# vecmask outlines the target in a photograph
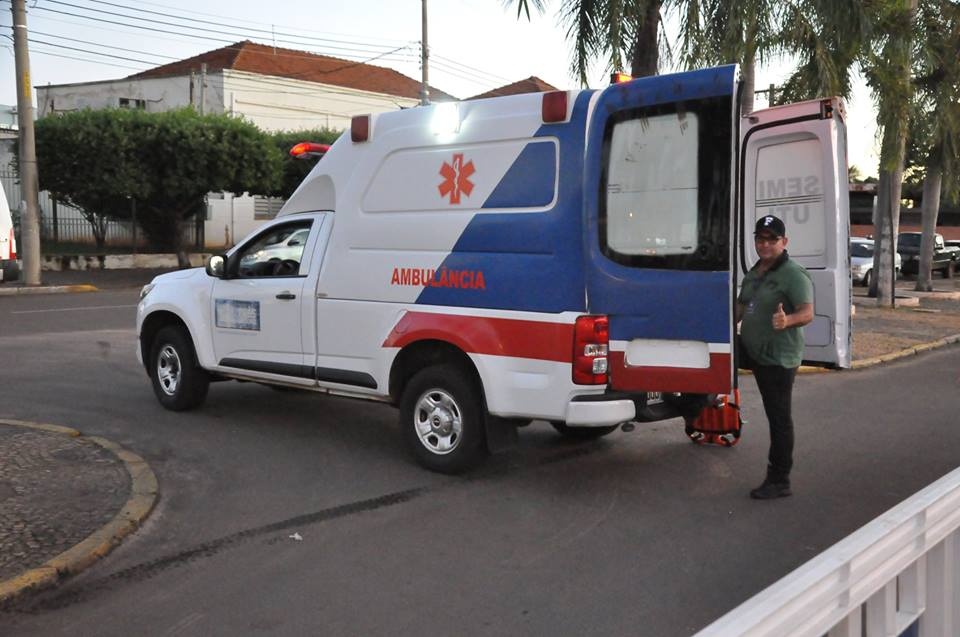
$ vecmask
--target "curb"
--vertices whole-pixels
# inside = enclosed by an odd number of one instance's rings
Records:
[[[852,362],[851,369],[861,369],[897,360],[960,342],[960,334],[955,334],[946,337],[900,350],[892,353],[860,360]]]
[[[31,294],[71,293],[80,292],[95,292],[100,290],[96,286],[87,284],[78,284],[76,285],[48,286],[35,286],[31,287],[21,286],[9,288],[0,288],[0,296]]]
[[[84,436],[78,431],[68,427],[18,420],[0,419],[0,424],[17,426],[86,439],[111,452],[123,462],[131,480],[131,495],[126,503],[112,520],[73,547],[52,558],[42,565],[6,581],[0,581],[0,607],[28,591],[52,587],[68,576],[78,573],[106,555],[126,537],[139,527],[154,507],[159,491],[157,480],[149,465],[139,456],[104,438],[93,436]]]

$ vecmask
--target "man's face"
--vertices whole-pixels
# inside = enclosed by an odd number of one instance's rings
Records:
[[[755,245],[757,253],[761,260],[768,263],[778,259],[786,248],[787,242],[787,237],[779,237],[771,232],[765,231],[761,231],[755,234]]]

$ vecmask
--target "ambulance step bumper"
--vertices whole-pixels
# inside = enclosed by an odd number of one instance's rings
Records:
[[[565,421],[567,425],[582,427],[602,427],[614,425],[635,419],[636,409],[634,401],[630,399],[613,399],[601,394],[602,395],[577,397],[568,404]]]

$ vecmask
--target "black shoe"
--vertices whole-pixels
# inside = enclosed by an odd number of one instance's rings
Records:
[[[760,486],[750,491],[750,498],[764,500],[790,496],[792,493],[789,483],[764,481]]]

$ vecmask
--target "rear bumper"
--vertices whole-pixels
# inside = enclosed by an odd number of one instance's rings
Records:
[[[565,418],[566,424],[581,427],[602,427],[614,425],[633,420],[636,414],[636,407],[634,402],[631,398],[610,396],[603,394],[598,395],[580,396],[575,398],[568,403]]]

